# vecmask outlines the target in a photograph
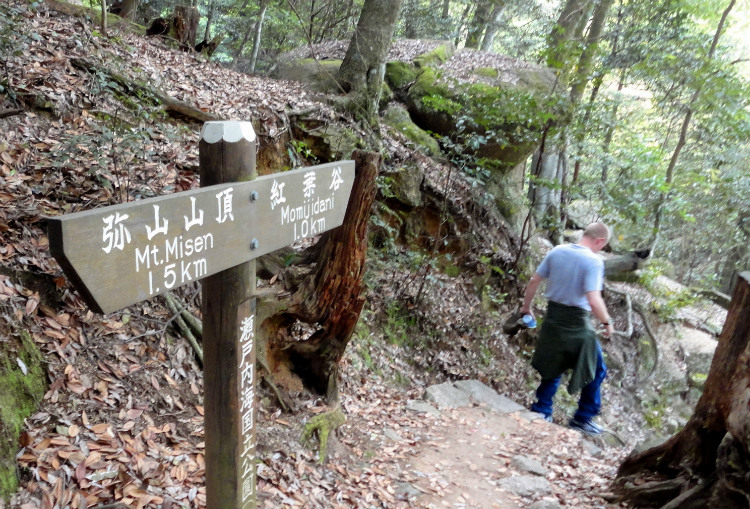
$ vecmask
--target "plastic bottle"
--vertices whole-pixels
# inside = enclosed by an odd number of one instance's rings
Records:
[[[537,324],[537,323],[533,316],[526,314],[527,315],[523,315],[522,320],[523,323],[527,328],[532,329],[536,328]]]

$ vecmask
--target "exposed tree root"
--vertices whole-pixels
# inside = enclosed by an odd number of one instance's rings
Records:
[[[0,119],[9,117],[21,114],[26,110],[22,109],[6,109],[4,110],[0,110]]]
[[[335,408],[329,411],[311,418],[306,424],[301,439],[303,443],[309,443],[313,435],[317,433],[320,445],[319,454],[319,461],[321,464],[325,462],[327,454],[328,441],[330,433],[342,425],[346,422],[346,418],[340,407],[336,406]]]
[[[188,342],[193,348],[202,366],[203,363],[203,350],[194,334],[192,330],[183,317],[183,315],[190,315],[193,322],[197,321],[200,325],[200,321],[181,306],[180,306],[170,293],[165,294],[165,299],[167,306],[174,317],[174,320],[180,331]],[[199,337],[202,335],[202,331],[199,335]]]
[[[654,361],[649,373],[644,380],[645,381],[652,379],[659,365],[660,357],[656,336],[651,327],[645,310],[637,303],[634,303],[633,308],[637,314],[641,317],[654,354]]]
[[[625,500],[637,507],[660,507],[679,496],[681,491],[688,481],[684,478],[680,477],[673,479],[643,482],[641,476],[631,476],[633,477],[621,479],[620,487],[617,491],[620,500]]]

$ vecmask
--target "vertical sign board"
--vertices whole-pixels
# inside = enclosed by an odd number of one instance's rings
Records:
[[[257,257],[342,225],[354,179],[354,161],[342,161],[270,175],[243,182],[227,182],[185,192],[56,217],[47,218],[51,252],[88,305],[97,312],[108,313],[204,278],[204,325],[207,504],[229,509],[249,509],[255,507],[255,319],[255,298],[233,301],[232,290],[239,285],[232,277],[247,277],[254,288],[255,270],[235,271]],[[201,157],[202,182],[217,182],[205,164],[218,155],[219,164],[228,167],[215,169],[221,175],[243,175],[228,166],[244,163],[241,152],[251,150],[252,172],[243,174],[254,174],[255,135],[249,122],[207,122],[202,130],[201,151],[214,152],[211,157]],[[213,408],[211,419],[218,424],[216,437],[208,427],[209,407]],[[235,306],[228,315],[221,310],[227,302]],[[234,323],[221,322],[226,318],[208,318],[213,315],[230,316]],[[209,146],[214,143],[225,144],[217,151]],[[227,370],[226,361],[231,359],[234,368]]]

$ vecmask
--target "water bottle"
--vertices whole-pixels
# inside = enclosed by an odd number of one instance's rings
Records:
[[[523,315],[522,320],[523,323],[527,328],[532,329],[536,328],[537,324],[537,323],[533,316],[526,314],[527,315]]]

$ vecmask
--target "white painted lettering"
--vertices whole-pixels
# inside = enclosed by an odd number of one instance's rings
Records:
[[[136,263],[136,272],[139,272],[142,264],[146,264],[146,269],[150,269],[149,247],[147,244],[142,253],[137,246],[135,251]]]

